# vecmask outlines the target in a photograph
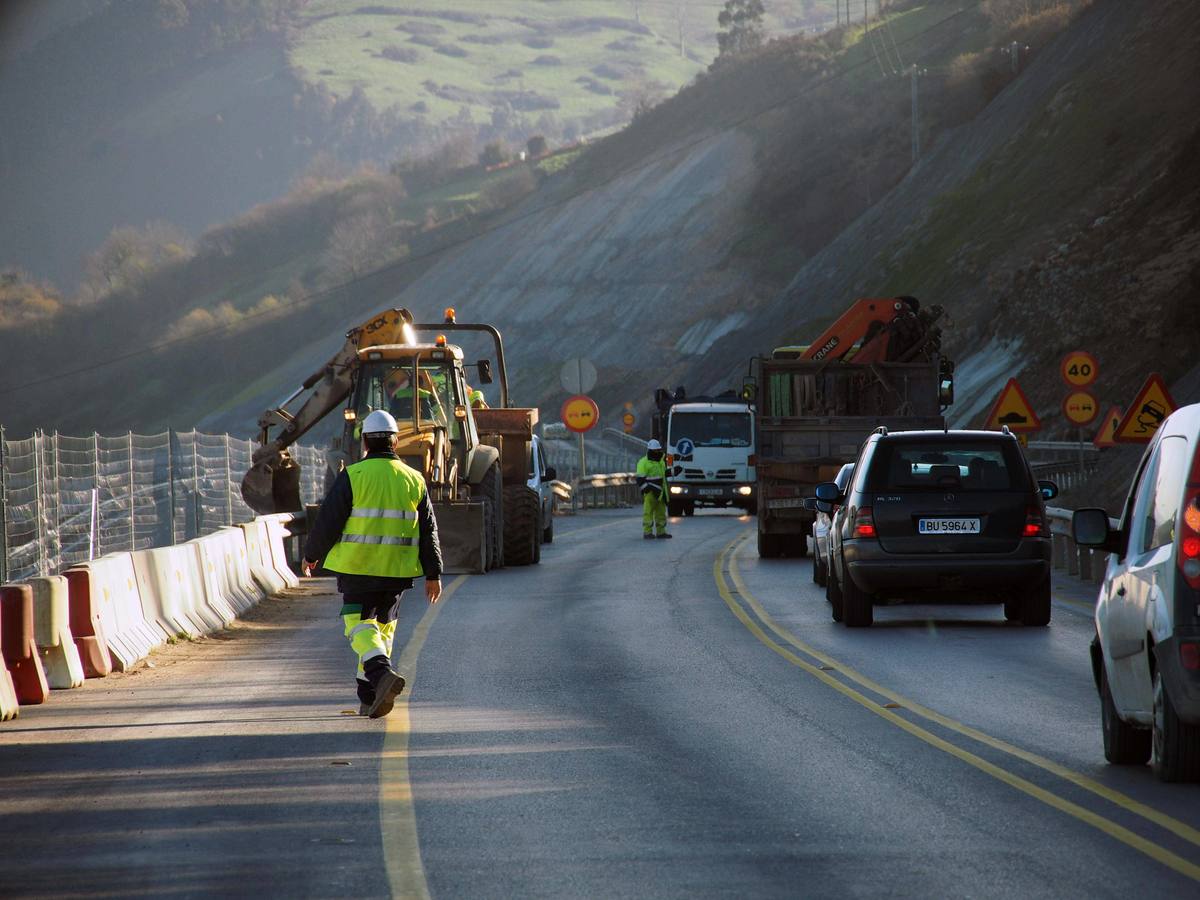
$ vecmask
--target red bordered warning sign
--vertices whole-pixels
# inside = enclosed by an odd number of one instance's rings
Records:
[[[999,394],[988,416],[984,428],[990,430],[999,430],[1006,424],[1011,431],[1019,433],[1039,430],[1042,425],[1031,404],[1015,378],[1011,378]]]
[[[1093,445],[1100,449],[1115,446],[1114,434],[1123,417],[1123,411],[1118,406],[1111,406],[1101,421],[1101,427],[1093,440]]]
[[[1163,420],[1177,408],[1160,373],[1152,373],[1138,392],[1133,402],[1126,410],[1121,422],[1117,425],[1113,437],[1116,442],[1142,443],[1149,442]]]

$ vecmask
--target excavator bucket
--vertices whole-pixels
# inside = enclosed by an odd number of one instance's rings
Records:
[[[438,525],[438,532],[444,571],[451,574],[471,573],[478,574],[486,571],[488,562],[485,523],[485,508],[483,502],[451,501],[434,501],[434,512]]]
[[[277,455],[263,459],[253,465],[243,478],[241,489],[243,498],[249,507],[260,515],[282,512],[300,511],[304,509],[300,491],[300,466],[284,451]]]

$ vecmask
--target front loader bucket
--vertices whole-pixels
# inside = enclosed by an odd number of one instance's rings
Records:
[[[449,574],[482,573],[486,570],[486,541],[484,507],[483,502],[453,501],[434,501],[433,507],[436,518],[444,571]]]
[[[274,457],[266,458],[253,465],[244,477],[241,486],[243,498],[249,507],[259,514],[300,511],[304,509],[300,493],[300,467],[286,452]]]

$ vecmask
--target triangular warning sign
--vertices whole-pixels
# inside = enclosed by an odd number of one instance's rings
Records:
[[[1152,437],[1163,420],[1177,408],[1160,374],[1153,372],[1142,386],[1132,404],[1127,408],[1123,417],[1116,427],[1113,437],[1116,442],[1148,442]]]
[[[1115,445],[1114,435],[1117,427],[1123,417],[1123,412],[1118,406],[1112,406],[1101,420],[1101,426],[1093,441],[1094,446],[1102,449]]]
[[[1000,393],[987,418],[984,428],[990,430],[999,430],[1006,425],[1012,432],[1031,432],[1041,429],[1041,422],[1015,378],[1010,378]]]

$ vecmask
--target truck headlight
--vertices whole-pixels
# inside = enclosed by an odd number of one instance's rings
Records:
[[[683,493],[683,488],[680,486],[670,486],[669,491],[671,494],[676,495]]]
[[[737,491],[740,495],[747,496],[751,495],[753,492],[753,487],[749,485],[742,485],[737,488]]]

